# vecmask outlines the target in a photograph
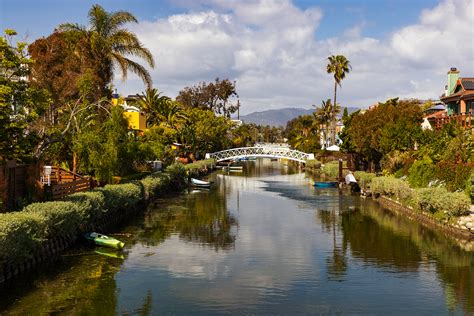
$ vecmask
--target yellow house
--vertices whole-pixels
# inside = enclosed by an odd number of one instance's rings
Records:
[[[112,101],[113,105],[121,105],[124,111],[123,115],[128,120],[128,126],[129,130],[137,131],[142,132],[147,129],[146,122],[146,118],[144,114],[140,112],[140,111],[137,107],[128,105],[127,102],[133,102],[137,97],[132,95],[125,98],[120,98],[116,92],[112,96]]]
[[[123,112],[124,117],[128,120],[129,125],[128,126],[130,130],[135,130],[144,131],[147,129],[146,124],[146,120],[145,116],[141,113],[140,113],[138,109],[134,107],[124,107],[124,114]]]

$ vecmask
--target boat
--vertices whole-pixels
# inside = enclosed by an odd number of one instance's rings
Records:
[[[194,187],[203,188],[210,188],[211,184],[211,182],[203,181],[198,179],[192,178],[191,179],[191,183]]]
[[[334,181],[335,182],[329,181],[331,182],[322,182],[316,181],[315,183],[314,181],[314,186],[320,188],[331,188],[336,187],[338,186],[338,182]]]
[[[86,240],[100,246],[112,248],[117,249],[123,249],[124,245],[124,243],[112,237],[107,236],[99,233],[93,232],[89,232],[91,233],[86,233],[83,235]]]

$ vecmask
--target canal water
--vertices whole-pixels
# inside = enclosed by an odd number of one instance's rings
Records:
[[[217,172],[209,176],[215,182],[211,190],[189,190],[182,194],[156,200],[143,212],[117,231],[114,236],[126,242],[125,251],[117,252],[83,246],[69,251],[52,263],[7,284],[0,290],[0,315],[48,314],[143,315],[168,314],[374,314],[474,314],[474,253],[464,251],[456,242],[441,234],[394,215],[369,199],[365,200],[339,189],[317,189],[312,186],[313,179],[291,166],[268,160],[254,162],[247,162],[243,172]]]

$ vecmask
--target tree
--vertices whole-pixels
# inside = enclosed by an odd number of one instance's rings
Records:
[[[305,152],[314,152],[320,148],[318,126],[319,125],[315,124],[314,117],[310,115],[302,115],[288,122],[285,131],[286,136],[291,147],[298,150]]]
[[[5,30],[5,36],[0,37],[0,146],[0,160],[5,159],[15,159],[22,161],[31,158],[32,149],[37,141],[37,136],[35,132],[29,128],[29,124],[41,116],[50,104],[49,94],[45,90],[33,88],[26,79],[30,72],[33,61],[27,57],[26,48],[26,43],[18,42],[15,47],[11,44],[11,38],[18,34],[12,30]]]
[[[338,106],[335,107],[335,111],[331,103],[331,99],[327,99],[325,102],[323,99],[321,107],[316,107],[316,111],[313,113],[316,124],[321,125],[321,129],[323,134],[324,146],[327,146],[328,134],[327,136],[328,126],[332,123],[333,119],[333,115],[337,115],[340,111],[340,107]]]
[[[129,70],[139,76],[146,84],[150,88],[152,84],[151,76],[147,69],[135,61],[126,56],[142,58],[150,67],[154,68],[154,61],[153,57],[148,49],[144,47],[135,34],[124,28],[124,24],[132,22],[137,23],[137,19],[130,13],[125,11],[109,12],[105,11],[101,6],[96,4],[92,6],[88,14],[90,23],[89,28],[78,24],[67,23],[59,25],[59,31],[72,32],[77,32],[88,40],[94,56],[99,63],[98,71],[100,76],[105,83],[109,83],[113,80],[113,75],[116,65],[121,70],[124,81]]]
[[[331,141],[334,145],[336,141],[336,114],[335,114],[337,102],[336,100],[337,92],[337,85],[341,86],[341,82],[345,77],[346,73],[349,73],[352,67],[346,57],[342,55],[333,55],[328,58],[327,73],[333,73],[335,82],[334,83],[334,89],[333,110],[333,114],[331,130]]]
[[[376,108],[367,111],[363,114],[354,115],[347,130],[348,137],[343,138],[345,142],[350,140],[352,145],[344,148],[354,148],[355,152],[363,156],[367,161],[377,163],[386,155],[394,151],[404,151],[411,150],[415,147],[415,143],[419,143],[421,136],[421,126],[422,114],[419,102],[415,100],[401,101],[396,98],[379,104]]]
[[[222,114],[229,118],[231,114],[237,111],[238,107],[238,103],[230,99],[239,97],[236,91],[235,82],[232,82],[228,79],[221,80],[217,77],[214,82],[208,83],[202,82],[196,86],[192,87],[186,87],[180,91],[176,99],[178,101],[186,107],[191,107],[210,110],[218,114]]]
[[[29,78],[32,85],[39,88],[47,89],[51,94],[53,101],[44,118],[45,122],[51,126],[59,124],[59,115],[69,101],[76,100],[83,95],[85,91],[81,91],[85,79],[90,82],[87,93],[86,99],[91,103],[100,99],[104,93],[103,88],[108,84],[99,75],[98,71],[99,67],[99,63],[91,52],[90,43],[78,33],[68,32],[55,32],[48,37],[39,39],[32,43],[28,48],[31,57],[34,61]]]

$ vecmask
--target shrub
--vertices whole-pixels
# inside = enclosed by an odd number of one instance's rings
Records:
[[[470,177],[473,167],[472,163],[468,163],[448,161],[441,161],[436,165],[437,175],[440,180],[444,181],[448,190],[452,192],[460,190],[461,191],[465,191],[467,181]]]
[[[0,213],[0,264],[3,262],[7,262],[13,264],[21,262],[31,257],[40,244],[44,239],[44,222],[39,214],[30,214],[22,212],[14,212],[10,213]]]
[[[68,201],[76,203],[80,205],[80,211],[84,221],[91,223],[96,220],[101,218],[107,211],[104,193],[96,190],[94,191],[80,192],[70,195],[65,198],[65,201]]]
[[[376,194],[384,195],[388,197],[394,198],[399,201],[405,204],[409,205],[413,197],[413,190],[409,186],[409,185],[406,181],[389,176],[374,177],[371,182],[371,188],[373,193]]]
[[[170,178],[168,174],[167,174],[157,173],[159,174],[154,174],[145,178],[141,180],[141,184],[143,185],[144,189],[144,195],[146,199],[152,198],[156,196],[158,193],[163,192],[165,188],[169,185]]]
[[[409,168],[408,175],[408,180],[412,188],[416,188],[427,187],[431,181],[436,179],[436,167],[433,163],[431,159],[425,158],[426,159],[419,160],[413,163],[413,165]]]
[[[413,202],[415,207],[419,210],[429,212],[433,214],[443,212],[448,218],[452,217],[465,215],[469,213],[470,205],[470,200],[464,193],[456,192],[455,193],[449,192],[444,188],[438,187],[432,188],[424,188],[415,190]]]
[[[22,213],[27,214],[29,213],[39,215],[44,226],[45,232],[47,238],[52,238],[74,234],[76,233],[79,225],[83,220],[82,213],[83,215],[86,211],[81,209],[81,205],[73,202],[56,201],[54,202],[34,203],[29,205],[22,210]]]
[[[470,176],[468,180],[467,179],[466,188],[466,192],[467,196],[469,196],[471,200],[471,203],[474,204],[474,171]]]
[[[307,160],[306,163],[306,168],[315,169],[321,168],[321,162],[319,160],[313,159],[311,160]]]
[[[187,171],[183,164],[178,163],[174,163],[166,168],[165,172],[170,175],[170,181],[173,185],[175,188],[179,188],[183,187],[186,182],[187,178]]]
[[[337,161],[332,161],[322,165],[321,172],[330,178],[337,178],[339,174],[339,162]]]
[[[100,192],[104,194],[105,200],[105,205],[106,209],[112,212],[116,212],[120,209],[124,209],[133,208],[137,206],[139,202],[144,199],[144,190],[143,185],[139,182],[134,183],[130,183],[117,185],[107,185],[102,188],[97,188],[92,191],[95,192]]]
[[[365,190],[369,188],[372,181],[372,179],[376,177],[376,174],[374,173],[370,173],[362,171],[355,171],[354,174],[355,177],[358,181],[361,188]]]

